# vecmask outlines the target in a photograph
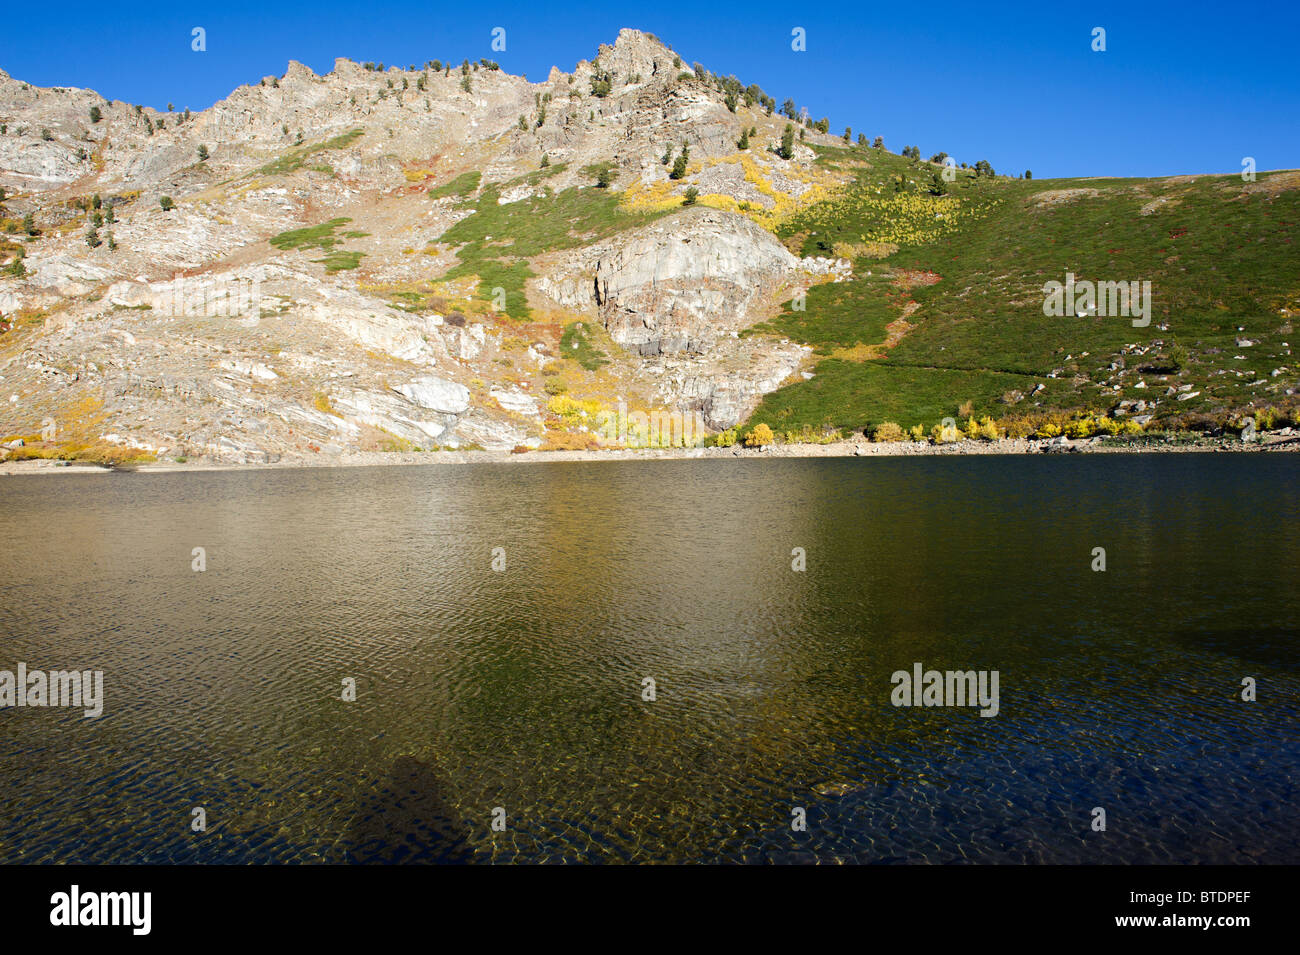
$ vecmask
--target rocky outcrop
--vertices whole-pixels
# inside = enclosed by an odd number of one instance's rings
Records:
[[[636,231],[579,251],[554,275],[537,281],[537,289],[565,308],[593,310],[614,340],[627,350],[642,355],[708,351],[719,336],[746,327],[755,320],[756,311],[776,290],[799,275],[799,261],[770,234],[744,216],[709,208],[688,209]]]
[[[394,390],[420,407],[445,414],[455,415],[465,412],[470,406],[470,391],[465,387],[457,383],[433,377],[424,377],[412,382],[396,386]]]

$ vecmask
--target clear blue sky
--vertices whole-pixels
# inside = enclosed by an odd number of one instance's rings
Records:
[[[1087,175],[1154,175],[1240,171],[1242,156],[1254,156],[1259,169],[1300,167],[1300,3],[1091,2],[979,3],[742,3],[492,2],[471,3],[351,2],[108,3],[69,0],[54,7],[35,2],[8,4],[0,19],[0,68],[33,84],[89,87],[113,100],[204,109],[238,85],[283,72],[290,58],[326,73],[337,56],[403,66],[431,59],[495,58],[506,70],[542,80],[553,64],[568,70],[627,25],[655,33],[687,60],[759,85],[779,102],[789,96],[840,131],[846,126],[883,139],[893,151],[915,143],[926,157],[942,149],[969,164],[986,157],[1000,173],[1032,169],[1036,178]],[[191,28],[207,30],[207,53],[191,52]],[[507,51],[490,50],[490,30],[507,28]],[[791,29],[806,29],[807,52],[791,51]],[[1092,52],[1092,29],[1106,28],[1107,52]]]

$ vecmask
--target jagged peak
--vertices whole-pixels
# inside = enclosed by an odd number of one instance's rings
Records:
[[[671,73],[672,58],[678,55],[656,36],[634,28],[622,28],[613,45],[601,44],[596,59],[602,69],[607,69],[622,74],[639,74],[646,78],[656,75],[663,76]],[[579,66],[579,71],[588,64],[584,61]]]
[[[317,74],[308,66],[296,60],[289,60],[285,75],[286,78],[303,78],[313,80],[317,78]]]
[[[653,34],[635,28],[623,27],[619,32],[614,45],[614,49],[645,44],[652,44],[666,51],[670,49],[663,41]]]

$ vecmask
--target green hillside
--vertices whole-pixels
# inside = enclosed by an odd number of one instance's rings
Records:
[[[1290,354],[1290,314],[1300,308],[1300,248],[1294,240],[1300,218],[1300,174],[1263,172],[1253,184],[1235,176],[1037,181],[958,173],[943,197],[930,194],[938,166],[871,149],[819,148],[819,163],[854,170],[856,180],[844,195],[804,210],[780,231],[792,248],[805,255],[849,254],[854,260],[854,280],[811,288],[803,312],[789,304],[778,318],[756,329],[813,345],[820,359],[812,379],[789,385],[767,396],[750,420],[783,431],[822,426],[865,430],[887,421],[930,428],[943,416],[988,415],[1023,430],[1057,412],[1107,412],[1123,400],[1146,401],[1157,425],[1200,427],[1226,423],[1244,408],[1294,409],[1297,377]],[[1127,317],[1044,316],[1044,282],[1065,282],[1069,271],[1080,281],[1150,281],[1150,324],[1136,328]]]

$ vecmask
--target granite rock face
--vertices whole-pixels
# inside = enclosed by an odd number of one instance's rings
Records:
[[[656,222],[640,230],[579,251],[565,270],[538,283],[541,290],[560,304],[576,309],[593,308],[614,341],[629,351],[642,356],[709,351],[720,337],[753,324],[757,306],[766,303],[776,290],[798,277],[800,262],[769,233],[744,216],[709,208],[693,208]]]

